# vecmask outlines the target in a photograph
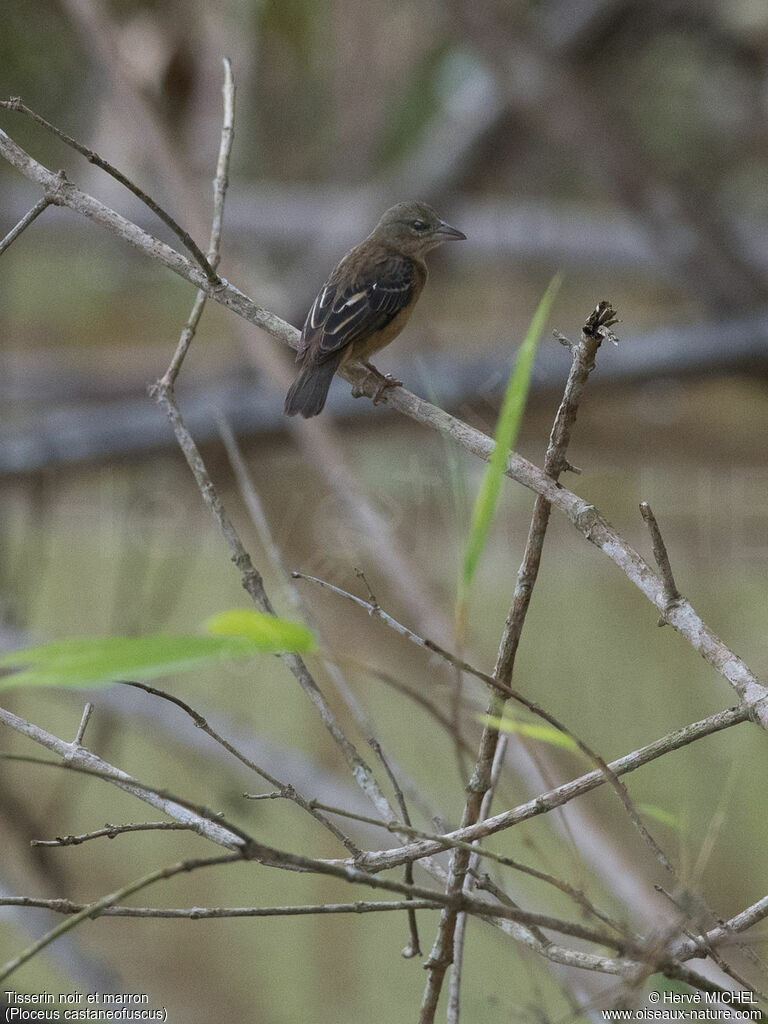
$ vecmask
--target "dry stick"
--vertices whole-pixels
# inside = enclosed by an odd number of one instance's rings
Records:
[[[379,758],[392,784],[401,813],[402,819],[406,826],[411,826],[411,821],[403,793],[396,776],[383,753],[380,743],[372,737],[367,741]],[[409,959],[421,955],[419,936],[415,911],[411,908],[408,912],[408,919],[410,934],[410,943],[401,951],[404,958]],[[405,864],[404,881],[409,884],[413,884],[413,862]]]
[[[16,731],[64,759],[62,766],[97,776],[156,808],[175,820],[186,825],[193,831],[218,845],[231,849],[238,849],[243,843],[241,836],[227,826],[222,826],[214,817],[202,816],[163,792],[145,786],[129,775],[78,744],[66,742],[7,710],[0,707],[0,721]]]
[[[569,781],[518,806],[471,825],[448,832],[442,839],[456,839],[469,843],[485,838],[561,806],[605,784],[607,775],[600,770],[596,770]],[[749,711],[742,705],[715,714],[677,730],[608,764],[610,772],[620,777],[666,754],[704,737],[750,720]],[[441,851],[438,843],[425,841],[385,850],[366,852],[358,864],[367,871],[380,871],[399,866],[409,859],[431,856]]]
[[[74,743],[81,746],[85,732],[95,706],[91,702],[87,702],[84,707],[83,713],[77,731],[74,742]]]
[[[520,932],[520,926],[547,927],[574,933],[571,924],[516,910],[510,911],[470,899],[462,894],[457,898],[440,891],[436,892],[379,878],[353,866],[326,861],[318,861],[290,854],[257,844],[241,830],[226,823],[238,833],[240,842],[233,860],[259,859],[265,865],[292,870],[315,871],[345,880],[437,902],[444,906],[453,902],[463,910],[476,913],[487,919],[500,919],[500,926],[555,963],[622,976],[632,976],[645,965],[630,960],[610,958],[567,949],[550,942],[542,945],[528,928]],[[48,762],[33,758],[18,756],[12,759],[41,763],[53,767],[70,769],[114,782],[113,772],[107,773],[66,763]],[[675,963],[666,962],[662,965],[665,973],[707,989],[710,983]],[[134,795],[167,795],[165,791],[135,783]],[[209,810],[176,797],[187,808],[192,807],[210,819],[216,817]],[[588,938],[613,946],[614,941],[598,933],[592,932]],[[588,929],[579,929],[581,937],[588,937]]]
[[[232,561],[240,572],[242,585],[262,614],[276,615],[259,575],[216,491],[197,447],[184,422],[174,396],[174,385],[196,330],[208,293],[202,285],[166,373],[150,389],[150,394],[165,412],[202,496],[232,553]],[[294,654],[284,653],[281,657],[319,713],[323,722],[342,753],[355,779],[380,813],[390,818],[394,816],[369,767],[343,732],[323,694],[301,658]],[[215,209],[209,249],[215,264],[218,260],[230,149],[233,137],[232,133],[234,90],[230,67],[226,62],[227,80],[225,84],[225,123],[222,136],[214,190]]]
[[[0,967],[0,981],[4,980],[13,972],[62,935],[70,931],[84,920],[99,915],[102,910],[116,903],[121,899],[158,881],[172,877],[177,874],[194,870],[198,868],[233,862],[241,859],[238,853],[203,859],[189,859],[151,872],[90,904],[86,905],[72,916],[48,932],[17,955]]]
[[[29,178],[49,190],[53,203],[69,206],[98,223],[112,230],[143,252],[159,259],[180,276],[205,289],[218,301],[295,347],[298,333],[278,317],[259,307],[236,289],[224,283],[217,289],[210,289],[193,266],[173,250],[71,185],[62,175],[54,175],[32,158],[0,131],[0,153]],[[573,524],[590,540],[605,551],[635,584],[656,604],[652,584],[657,580],[636,552],[623,542],[593,508],[568,492],[553,493],[549,481],[527,461],[514,456],[509,459],[507,474],[545,496],[566,513]],[[752,718],[765,727],[768,720],[768,695],[749,670],[700,620],[685,601],[673,624],[734,687],[750,707]],[[490,439],[405,391],[391,397],[392,405],[418,421],[439,430],[476,454],[487,459],[492,443]],[[374,388],[367,372],[351,366],[344,375],[370,396]]]
[[[220,283],[215,268],[206,258],[189,234],[154,200],[121,172],[93,151],[68,135],[26,106],[19,97],[12,97],[6,101],[0,101],[0,106],[26,115],[82,155],[90,162],[103,170],[136,196],[170,228],[192,255],[203,271],[211,285],[216,288]],[[226,58],[223,62],[231,79],[231,66]]]
[[[57,837],[53,840],[30,840],[30,847],[58,847],[80,845],[91,840],[104,837],[111,839],[128,832],[191,830],[189,825],[176,822],[145,822],[141,823],[129,823],[118,825],[107,823],[104,828],[81,834]]]
[[[416,828],[410,825],[404,826],[399,823],[388,823],[316,800],[311,800],[312,806],[331,813],[336,814],[392,832],[403,832],[414,838],[431,839],[442,844],[445,849],[464,849],[476,856],[477,859],[488,859],[503,866],[508,867],[555,887],[575,902],[581,910],[591,914],[623,935],[631,935],[626,927],[595,907],[582,891],[556,877],[513,859],[480,846]],[[282,797],[279,792],[267,794],[243,794],[250,799],[273,799]]]
[[[663,590],[665,609],[670,609],[681,602],[682,598],[674,579],[666,547],[654,514],[649,504],[644,501],[639,505],[641,514],[648,528],[651,537],[654,557],[660,572],[663,585]],[[660,627],[667,624],[667,619],[665,613],[657,620]]]
[[[421,910],[440,910],[442,903],[432,900],[410,898],[402,901],[356,901],[351,903],[277,906],[267,907],[201,907],[179,908],[138,907],[112,905],[100,911],[99,917],[118,917],[204,920],[228,918],[241,918],[335,914],[358,914],[416,909]],[[63,899],[40,899],[32,897],[0,897],[0,906],[15,906],[45,909],[56,913],[69,914],[77,913],[87,906]]]
[[[187,811],[191,811],[203,820],[219,823],[238,839],[237,843],[219,843],[241,853],[258,848],[261,851],[270,849],[259,845],[245,830],[224,817],[223,813],[214,811],[204,805],[189,800],[174,793],[167,789],[132,780],[133,796],[142,793],[173,802]],[[39,765],[43,767],[59,769],[89,776],[106,781],[114,781],[113,771],[106,771],[102,768],[66,761],[52,761],[29,755],[2,753],[0,759],[5,760]]]
[[[581,340],[572,350],[572,364],[562,400],[556,416],[544,462],[544,471],[555,484],[566,465],[566,453],[584,387],[595,364],[595,358],[606,331],[617,321],[610,303],[600,303],[585,324]],[[523,558],[517,577],[513,603],[506,621],[493,674],[500,683],[509,687],[522,631],[539,569],[544,540],[551,510],[551,504],[539,495],[536,500]],[[439,930],[426,964],[428,975],[421,1007],[420,1024],[433,1024],[445,972],[454,959],[454,937],[457,925],[456,915],[449,910],[442,912]],[[473,824],[480,819],[485,794],[491,791],[491,778],[500,730],[486,724],[481,738],[476,764],[468,786],[468,796],[462,818],[462,827]],[[465,852],[454,855],[448,891],[457,892],[463,889],[471,858]],[[493,718],[502,717],[505,701],[494,690],[486,713]],[[454,1020],[458,1020],[458,1009],[455,998],[452,1010]]]
[[[0,242],[0,254],[2,254],[41,213],[50,205],[52,205],[52,200],[44,195],[35,205],[19,222]]]
[[[47,190],[53,203],[68,207],[120,237],[143,254],[159,262],[228,309],[295,349],[301,332],[225,281],[215,290],[196,266],[176,251],[40,164],[0,130],[0,155],[30,180]],[[605,553],[654,606],[664,613],[663,583],[636,551],[620,536],[594,506],[554,482],[540,469],[514,452],[508,459],[506,475],[540,495],[558,509],[585,538]],[[670,612],[668,621],[734,689],[750,710],[750,719],[768,731],[768,692],[747,665],[703,622],[688,601],[684,600]],[[401,387],[385,395],[387,405],[404,415],[442,434],[464,449],[487,461],[493,448],[493,439]],[[342,376],[372,398],[377,387],[368,370],[352,363],[343,369]]]
[[[278,795],[295,803],[309,814],[324,827],[355,857],[359,857],[362,853],[355,843],[309,801],[291,785],[283,783],[254,762],[213,729],[202,715],[182,700],[164,691],[144,683],[135,681],[124,681],[125,685],[133,686],[176,705],[191,717],[195,725],[247,767],[275,787]]]

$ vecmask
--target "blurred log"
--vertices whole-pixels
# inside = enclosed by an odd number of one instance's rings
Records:
[[[648,233],[634,217],[613,207],[596,209],[584,205],[526,200],[512,202],[498,198],[471,199],[457,196],[440,211],[449,219],[462,225],[469,237],[461,252],[557,262],[557,266],[637,268],[644,273],[657,267]],[[276,245],[302,250],[309,246],[332,258],[360,240],[360,224],[372,226],[388,203],[399,197],[372,190],[354,190],[315,185],[303,187],[264,183],[245,187],[232,185],[228,202],[227,238],[247,260],[249,251],[263,255],[264,247]],[[732,222],[732,230],[755,264],[768,270],[768,225],[755,219]],[[72,218],[66,211],[53,209],[31,229],[37,239],[67,232],[68,239],[91,230],[85,221]],[[26,213],[31,202],[27,188],[12,182],[3,187],[3,223],[10,227]],[[110,197],[117,207],[142,228],[162,237],[162,226],[132,197],[118,193]],[[677,239],[681,258],[688,251],[685,237]],[[667,244],[675,245],[674,234]]]
[[[14,372],[2,374],[0,396],[6,409],[11,401],[19,412],[17,418],[0,426],[0,474],[25,474],[56,465],[143,454],[175,445],[166,421],[144,394],[149,358],[136,360],[133,394],[124,376],[119,384],[108,371],[98,376],[71,368],[64,374],[56,354],[27,354],[28,368],[20,354],[14,361]],[[597,381],[633,382],[650,379],[737,372],[768,373],[768,315],[762,314],[748,319],[669,329],[634,338],[625,338],[610,360],[604,360],[595,376]],[[222,412],[239,435],[279,432],[285,428],[281,396],[258,376],[234,367],[213,380],[208,372],[183,384],[179,396],[190,430],[201,443],[219,438],[213,410]],[[462,363],[446,354],[415,356],[398,355],[397,371],[416,392],[422,391],[425,378],[446,409],[481,400],[498,402],[512,365],[509,351],[491,356]],[[560,386],[567,367],[563,350],[553,341],[543,346],[537,357],[533,380],[534,393]],[[334,417],[359,419],[386,414],[366,401],[355,401],[342,383],[333,386],[326,413]]]

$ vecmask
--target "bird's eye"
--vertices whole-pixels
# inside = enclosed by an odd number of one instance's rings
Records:
[[[428,224],[421,220],[418,219],[411,222],[411,226],[414,230],[419,231],[423,231],[428,228]]]

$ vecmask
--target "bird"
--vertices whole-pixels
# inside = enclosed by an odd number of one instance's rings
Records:
[[[345,363],[360,361],[380,380],[374,397],[375,405],[388,388],[401,386],[402,382],[380,372],[368,362],[372,355],[390,343],[402,331],[427,280],[426,253],[445,241],[466,239],[466,235],[441,219],[432,207],[421,201],[400,202],[386,211],[366,239],[347,253],[336,266],[318,293],[306,317],[297,351],[298,372],[286,396],[284,410],[289,417],[298,414],[305,418],[316,416],[323,410],[333,376]]]

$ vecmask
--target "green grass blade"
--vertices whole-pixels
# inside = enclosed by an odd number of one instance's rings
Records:
[[[553,278],[540,301],[518,354],[506,391],[495,434],[495,444],[475,501],[469,535],[465,551],[459,599],[459,605],[464,604],[473,578],[486,544],[510,450],[514,447],[529,389],[534,357],[561,280],[559,273]]]
[[[0,679],[0,688],[34,686],[86,687],[102,685],[122,679],[146,680],[210,666],[223,660],[243,658],[266,652],[273,653],[286,650],[302,652],[314,649],[315,641],[310,631],[304,626],[254,612],[236,610],[214,617],[209,623],[209,632],[219,634],[207,636],[157,634],[139,637],[75,638],[11,653],[0,658],[0,668],[21,669]]]
[[[503,732],[514,733],[532,739],[573,751],[578,753],[579,747],[572,738],[551,726],[542,724],[520,722],[510,718],[493,716],[484,714],[479,714],[474,717],[482,724]]]

